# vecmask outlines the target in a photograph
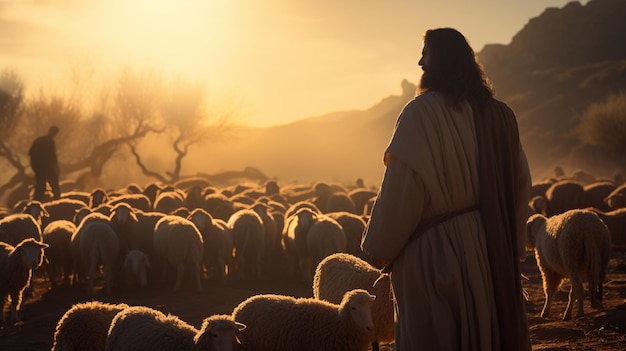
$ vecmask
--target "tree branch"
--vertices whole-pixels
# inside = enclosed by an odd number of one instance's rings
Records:
[[[156,172],[149,170],[146,165],[142,162],[141,157],[136,150],[136,149],[130,142],[126,144],[129,146],[131,152],[134,156],[137,164],[140,168],[141,169],[143,174],[157,179],[158,180],[164,183],[167,183],[167,180],[160,174]]]

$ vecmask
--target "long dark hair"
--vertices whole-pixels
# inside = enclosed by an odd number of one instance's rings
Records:
[[[420,84],[421,91],[437,91],[443,93],[456,107],[461,101],[466,100],[474,107],[482,108],[488,100],[494,96],[494,92],[482,67],[477,60],[475,53],[463,35],[453,28],[439,28],[426,31],[424,38],[424,45],[428,48],[430,59],[430,64],[425,71]]]

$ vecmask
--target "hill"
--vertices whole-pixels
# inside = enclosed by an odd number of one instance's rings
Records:
[[[584,5],[574,1],[561,8],[548,8],[536,18],[532,18],[513,38],[508,45],[497,44],[487,45],[477,53],[497,91],[497,97],[510,105],[518,116],[522,142],[527,152],[534,178],[544,178],[557,164],[567,171],[578,169],[593,169],[598,176],[611,175],[618,167],[596,150],[580,141],[578,135],[580,115],[590,104],[603,101],[610,95],[626,90],[626,22],[622,19],[626,11],[626,0],[593,0]],[[383,173],[382,154],[391,134],[397,117],[403,106],[415,95],[415,85],[403,79],[401,94],[388,96],[367,110],[342,111],[303,119],[289,124],[265,128],[237,128],[227,143],[218,146],[208,161],[219,169],[240,169],[247,166],[257,167],[267,174],[286,182],[322,179],[348,182],[360,177],[368,184],[376,185]]]

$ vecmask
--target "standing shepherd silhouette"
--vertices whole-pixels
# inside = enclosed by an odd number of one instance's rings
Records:
[[[58,134],[59,130],[57,126],[51,126],[47,134],[39,137],[34,140],[29,150],[31,166],[35,174],[35,188],[33,198],[34,200],[43,201],[46,188],[46,183],[50,184],[54,199],[60,198],[61,193],[59,185],[59,170],[55,145],[54,138]]]

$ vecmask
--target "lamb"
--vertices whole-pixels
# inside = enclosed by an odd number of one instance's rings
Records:
[[[174,291],[179,291],[181,286],[186,262],[191,262],[195,272],[196,290],[201,292],[202,288],[202,272],[203,240],[199,231],[192,222],[184,218],[172,215],[166,215],[156,223],[153,239],[155,258],[160,262],[162,274],[161,277],[162,282],[166,281],[168,264],[172,266],[176,271],[176,275],[174,287]]]
[[[573,302],[577,300],[577,318],[583,315],[583,303],[584,291],[582,283],[584,279],[589,280],[589,286],[592,308],[602,308],[602,286],[611,251],[611,241],[608,228],[595,212],[587,210],[575,209],[547,218],[540,214],[532,215],[527,222],[527,235],[526,248],[534,249],[538,267],[542,273],[544,290],[546,300],[541,315],[544,319],[549,316],[552,299],[564,278],[569,278],[571,285],[568,304],[563,315],[563,320],[571,320]]]
[[[79,281],[82,276],[82,272],[86,272],[87,276],[87,291],[93,295],[93,282],[96,275],[100,270],[101,264],[105,281],[105,290],[110,296],[113,277],[114,268],[118,259],[119,249],[119,238],[111,226],[107,217],[97,212],[93,212],[85,217],[77,228],[71,239],[70,248],[75,264],[75,269],[79,275]]]
[[[382,272],[358,257],[345,253],[337,253],[327,257],[317,266],[313,281],[313,293],[315,298],[325,300],[332,303],[340,303],[345,293],[354,289],[364,289],[376,297],[371,306],[374,329],[374,338],[375,342],[389,343],[394,341],[394,309],[391,288],[391,279],[389,275]],[[378,344],[372,348],[377,349]]]
[[[241,350],[295,350],[304,351],[308,350],[349,351],[367,350],[374,339],[373,324],[371,310],[371,306],[373,298],[366,290],[358,289],[345,293],[340,305],[312,298],[295,298],[290,296],[269,294],[252,296],[241,303],[234,309],[232,315],[234,319],[246,325],[246,328],[242,331]]]
[[[236,322],[230,315],[214,315],[204,319],[201,330],[197,329],[173,315],[166,315],[157,310],[141,306],[134,306],[126,309],[117,314],[111,324],[106,341],[105,351],[148,350],[152,351],[165,350],[196,351],[204,350],[217,351],[234,351],[234,345],[238,343],[240,331],[246,326]]]
[[[233,240],[225,222],[214,218],[207,211],[197,208],[192,211],[187,219],[194,223],[202,235],[204,247],[203,263],[209,273],[213,267],[220,282],[224,283],[226,274],[226,266],[231,264],[233,247]]]
[[[259,279],[262,277],[261,269],[265,252],[265,229],[262,218],[252,209],[244,209],[236,212],[229,218],[227,224],[232,234],[235,251],[234,256],[234,268],[241,279],[247,276],[253,276]]]
[[[72,274],[73,264],[70,248],[71,238],[77,227],[74,223],[68,220],[57,220],[47,225],[43,232],[43,242],[49,246],[45,253],[46,263],[44,264],[53,287],[57,286],[56,278],[60,275],[63,277],[63,285],[68,286],[70,283],[70,278]]]
[[[21,306],[23,292],[26,287],[30,285],[30,280],[32,275],[32,271],[42,265],[43,260],[44,250],[48,245],[28,237],[15,246],[5,243],[0,242],[0,295],[2,319],[3,324],[6,321],[4,312],[4,308],[7,298],[10,296],[11,301],[10,306],[12,323],[21,322],[18,313]]]
[[[126,304],[113,304],[96,301],[75,304],[67,311],[66,311],[57,324],[55,330],[52,351],[88,350],[97,351],[104,351],[107,335],[112,321],[118,313],[130,307]]]

